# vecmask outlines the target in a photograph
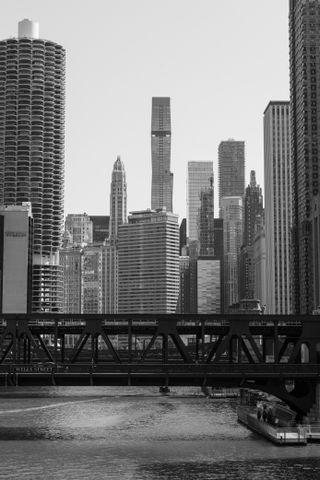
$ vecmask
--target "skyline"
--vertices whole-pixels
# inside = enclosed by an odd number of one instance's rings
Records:
[[[171,97],[172,139],[171,170],[174,175],[174,190],[173,211],[179,214],[180,220],[186,215],[186,182],[188,161],[214,161],[215,195],[217,199],[218,159],[219,142],[230,138],[246,141],[246,186],[249,182],[250,170],[256,170],[257,182],[263,186],[263,112],[270,100],[289,100],[288,11],[288,0],[271,0],[261,3],[253,0],[231,1],[226,4],[204,0],[197,3],[190,1],[161,2],[138,0],[133,4],[126,0],[115,2],[96,1],[94,10],[91,4],[58,0],[51,12],[44,3],[37,0],[12,0],[3,2],[4,15],[0,19],[1,40],[17,35],[17,22],[26,17],[40,23],[40,37],[62,44],[67,51],[65,213],[109,214],[110,181],[113,164],[119,154],[126,168],[128,188],[128,211],[150,208],[151,180],[151,102],[153,96],[167,96]],[[140,178],[142,172],[144,180],[142,189]],[[217,216],[217,203],[215,199],[215,213]]]

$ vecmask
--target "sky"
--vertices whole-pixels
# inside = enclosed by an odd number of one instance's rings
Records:
[[[1,0],[0,39],[17,36],[17,23],[25,17],[40,23],[40,38],[50,39],[64,46],[67,53],[66,78],[65,214],[85,212],[92,215],[108,215],[111,174],[116,157],[120,155],[126,170],[128,190],[128,211],[151,208],[151,101],[153,96],[171,96],[172,145],[171,170],[174,175],[174,210],[182,219],[186,213],[186,181],[188,161],[213,160],[215,181],[215,212],[217,216],[218,170],[218,146],[220,141],[229,139],[244,140],[246,144],[246,185],[249,181],[250,170],[256,170],[257,180],[263,188],[263,113],[270,100],[289,100],[288,0],[54,0]]]

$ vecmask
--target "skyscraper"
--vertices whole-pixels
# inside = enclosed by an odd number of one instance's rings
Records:
[[[220,260],[209,256],[200,257],[197,261],[197,286],[198,290],[197,297],[197,312],[200,314],[217,314],[221,313],[221,290],[220,271],[221,265]]]
[[[93,228],[93,237],[92,239],[93,243],[100,243],[102,244],[109,236],[109,228],[110,216],[94,215],[90,215],[90,218],[92,222]]]
[[[287,314],[291,313],[290,296],[290,264],[291,216],[292,207],[291,188],[290,139],[290,103],[285,101],[275,101],[269,103],[264,113],[264,158],[265,180],[265,230],[267,277],[266,286],[267,290],[266,305],[266,312],[272,314]]]
[[[218,158],[219,166],[219,207],[221,211],[221,200],[223,197],[238,196],[243,196],[245,187],[245,145],[244,141],[236,141],[232,139],[220,142],[218,153],[219,159]]]
[[[81,214],[67,214],[65,224],[65,229],[70,235],[71,244],[80,246],[83,244],[91,244],[93,240],[93,223],[90,217],[85,213]]]
[[[179,292],[179,233],[178,216],[163,209],[156,211],[151,210],[132,212],[129,217],[128,223],[119,226],[118,249],[119,297],[119,313],[176,313],[178,308]]]
[[[0,203],[7,205],[20,205],[24,202],[31,202],[34,222],[33,251],[33,311],[59,311],[62,306],[62,268],[59,264],[58,253],[62,238],[64,181],[64,118],[65,96],[65,49],[53,41],[38,39],[38,24],[24,19],[19,25],[18,38],[11,38],[0,42],[0,175],[2,180],[0,184]]]
[[[213,177],[209,178],[210,186],[205,188],[201,190],[200,197],[200,208],[198,216],[198,231],[200,246],[199,244],[200,256],[214,256],[214,196],[213,181]]]
[[[210,178],[213,178],[213,161],[188,161],[187,188],[187,235],[189,239],[189,243],[199,240],[198,221],[201,204],[201,191],[206,188],[210,187]]]
[[[320,126],[320,72],[319,68],[320,56],[319,44],[320,40],[320,0],[290,0],[290,93],[291,115],[292,203],[293,240],[292,261],[293,270],[291,274],[292,286],[293,311],[302,314],[311,313],[320,303],[320,229],[319,166],[320,140],[319,132]]]
[[[234,197],[223,197],[221,200],[221,207],[223,222],[224,256],[224,311],[227,312],[228,307],[239,301],[239,260],[240,248],[242,243],[243,233],[243,202],[242,197]]]
[[[31,288],[32,284],[31,280],[32,270],[32,215],[30,203],[25,203],[20,206],[0,206],[0,313],[30,313],[31,309]]]
[[[118,235],[118,227],[123,224],[127,222],[127,187],[125,170],[124,165],[119,156],[117,158],[113,166],[111,183],[110,190],[110,215],[109,234],[111,240],[115,240]]]
[[[74,246],[70,244],[70,245],[60,250],[60,264],[63,268],[64,275],[63,280],[64,293],[63,300],[63,313],[82,313],[81,309],[82,279],[82,261],[83,249],[79,246]]]
[[[255,275],[254,262],[254,251],[253,246],[256,230],[257,217],[261,216],[263,212],[263,202],[262,191],[259,184],[257,186],[255,172],[253,169],[250,173],[250,183],[245,190],[244,203],[244,220],[243,243],[240,255],[240,272],[239,293],[240,299],[250,299],[254,298]]]
[[[124,165],[119,156],[113,166],[112,177],[110,189],[110,210],[109,237],[104,248],[103,261],[103,308],[106,313],[117,313],[118,309],[118,234],[120,225],[127,223],[127,190],[126,177]]]
[[[152,176],[151,199],[151,207],[153,210],[165,207],[169,213],[173,211],[172,201],[173,191],[173,175],[170,171],[171,145],[171,126],[170,97],[152,97],[152,104],[151,137],[152,163]]]

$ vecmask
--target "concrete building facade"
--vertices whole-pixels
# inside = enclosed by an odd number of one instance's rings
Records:
[[[31,313],[32,291],[32,238],[33,224],[31,207],[31,203],[26,203],[20,206],[14,206],[0,207],[0,310],[1,313]]]
[[[290,104],[286,101],[275,101],[269,103],[264,113],[264,159],[265,181],[265,231],[267,274],[266,284],[267,288],[266,313],[273,314],[291,314],[291,297],[290,284],[291,270],[290,266],[291,262],[290,246],[291,242],[292,212],[290,136]]]
[[[131,212],[127,224],[119,226],[118,249],[118,276],[119,280],[118,299],[118,313],[175,313],[178,307],[179,291],[179,231],[178,216],[163,209],[155,211],[150,210]]]
[[[204,257],[199,257],[197,261],[197,287],[198,291],[197,298],[197,310],[199,314],[217,314],[221,313],[221,292],[220,269],[220,260],[214,257],[206,256]]]
[[[0,41],[0,170],[2,181],[0,185],[0,205],[20,205],[24,202],[31,202],[33,218],[33,311],[56,312],[61,311],[63,298],[62,283],[62,271],[59,265],[59,250],[62,239],[64,184],[64,134],[65,82],[65,49],[53,41],[40,39],[38,35],[38,24],[24,19],[19,25],[18,38],[11,38]]]

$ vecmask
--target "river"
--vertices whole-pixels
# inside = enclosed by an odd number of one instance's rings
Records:
[[[277,480],[320,479],[320,446],[316,444],[297,447],[277,447],[238,424],[236,416],[237,400],[216,399],[211,400],[200,395],[199,389],[172,389],[170,396],[161,396],[156,388],[103,388],[88,388],[10,389],[0,392],[0,444],[1,460],[0,479],[52,479],[75,480],[86,479],[191,480],[224,479],[251,480],[260,479]]]

